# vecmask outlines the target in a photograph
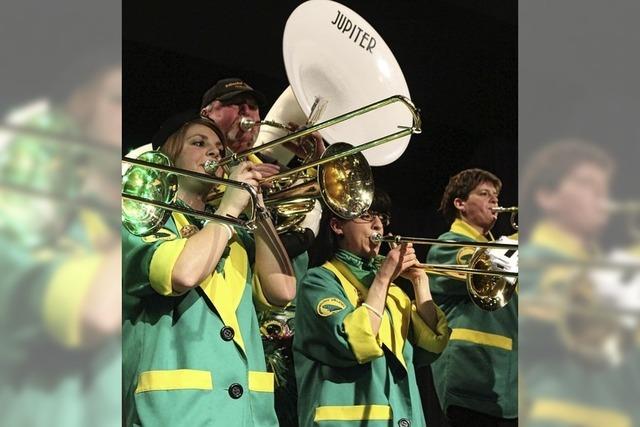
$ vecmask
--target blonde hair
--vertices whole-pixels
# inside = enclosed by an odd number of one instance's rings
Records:
[[[173,164],[179,156],[183,149],[187,131],[192,126],[198,124],[206,126],[212,130],[219,138],[225,150],[226,148],[226,138],[224,134],[212,120],[204,117],[198,117],[186,122],[176,131],[167,138],[160,148],[161,152],[168,156]],[[222,154],[224,157],[224,152]]]

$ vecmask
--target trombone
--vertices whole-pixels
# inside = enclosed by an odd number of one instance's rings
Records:
[[[495,208],[491,208],[492,212],[500,214],[501,213],[511,213],[510,218],[510,224],[514,230],[518,231],[518,223],[516,217],[517,219],[518,211],[518,207],[493,207]]]
[[[331,156],[327,156],[313,162],[268,178],[269,181],[295,174],[313,167],[373,148],[385,143],[408,135],[421,133],[421,120],[418,109],[414,105],[407,97],[399,95],[389,97],[306,128],[297,131],[285,136],[240,153],[233,153],[217,162],[211,162],[208,167],[213,168],[231,163],[236,163],[250,155],[302,137],[353,118],[398,102],[405,106],[412,114],[413,122],[411,126],[398,126],[401,130],[344,151]]]
[[[409,99],[401,95],[395,95],[290,134],[244,152],[232,154],[219,161],[207,161],[204,166],[206,174],[185,171],[171,166],[168,158],[160,152],[152,151],[142,154],[137,160],[123,157],[123,161],[139,167],[129,169],[123,177],[123,185],[129,189],[121,194],[129,203],[125,206],[123,201],[123,222],[128,230],[137,235],[147,235],[162,227],[171,210],[198,217],[219,221],[251,230],[255,228],[257,193],[250,185],[231,180],[211,177],[217,168],[242,161],[250,155],[283,143],[306,136],[314,132],[397,102],[407,107],[412,114],[413,122],[411,126],[400,126],[400,130],[355,147],[345,143],[332,144],[325,152],[321,159],[267,178],[265,182],[275,181],[317,166],[317,185],[312,185],[313,194],[306,194],[309,189],[302,191],[304,196],[313,198],[322,197],[336,214],[346,219],[357,217],[369,208],[373,195],[373,181],[370,167],[361,152],[399,138],[421,132],[421,120],[418,110]],[[250,193],[253,207],[250,219],[246,221],[220,216],[173,205],[177,188],[176,174],[202,180],[214,184],[230,185],[244,189]],[[145,178],[144,167],[156,171]],[[153,197],[139,197],[142,193],[155,193]],[[148,204],[156,209],[145,208],[140,204]]]
[[[426,238],[420,238],[396,236],[382,236],[379,232],[370,236],[370,240],[375,243],[408,243],[447,246],[454,247],[472,247],[476,248],[467,264],[456,265],[438,264],[419,264],[419,267],[428,272],[439,273],[456,273],[466,275],[466,282],[467,290],[472,301],[480,308],[487,311],[494,311],[505,306],[510,301],[517,286],[518,271],[508,271],[505,263],[497,262],[490,250],[502,251],[506,254],[514,254],[518,248],[518,244],[487,242],[464,242]]]
[[[421,133],[421,118],[418,110],[409,99],[401,95],[395,95],[302,129],[240,153],[234,153],[218,161],[209,161],[205,163],[205,171],[211,173],[218,167],[239,162],[251,155],[308,135],[314,132],[395,103],[400,103],[410,111],[412,118],[412,126],[398,126],[401,130],[386,135],[355,147],[346,143],[337,143],[330,145],[320,159],[280,173],[264,179],[265,183],[272,182],[282,184],[287,177],[289,181],[279,187],[290,187],[265,197],[265,203],[276,210],[279,215],[286,218],[283,224],[276,226],[279,233],[292,226],[296,226],[303,218],[304,214],[313,208],[315,199],[321,197],[329,208],[338,216],[347,219],[355,218],[368,209],[373,197],[373,179],[367,160],[360,152],[409,135]],[[309,177],[301,184],[292,186],[300,174],[317,166],[315,177]],[[244,127],[254,126],[257,122],[245,121]],[[259,122],[271,125],[277,122]]]
[[[172,211],[208,220],[218,221],[230,225],[252,230],[256,228],[257,211],[258,207],[256,190],[249,184],[232,180],[217,178],[204,174],[173,167],[168,157],[157,151],[149,151],[144,153],[137,159],[123,157],[122,161],[134,165],[127,170],[123,178],[123,185],[122,196],[123,200],[122,219],[123,225],[134,235],[145,236],[155,233],[166,221]],[[221,184],[243,189],[249,193],[252,205],[250,218],[246,220],[218,215],[174,204],[177,192],[177,175],[189,177],[213,184]]]

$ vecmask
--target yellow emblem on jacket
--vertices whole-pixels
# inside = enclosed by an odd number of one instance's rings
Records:
[[[151,243],[155,242],[159,240],[173,240],[177,238],[177,235],[170,230],[166,228],[162,228],[154,234],[147,236],[145,236],[141,239],[146,243]]]
[[[326,317],[339,312],[346,308],[346,304],[338,298],[331,297],[323,299],[318,303],[316,310],[319,316]]]

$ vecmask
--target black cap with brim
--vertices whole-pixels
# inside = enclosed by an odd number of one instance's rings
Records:
[[[171,117],[164,122],[153,136],[151,141],[153,149],[156,150],[160,148],[167,140],[170,136],[181,128],[185,124],[196,119],[200,118],[199,112],[192,110],[179,113]]]
[[[241,79],[237,78],[227,78],[220,80],[213,86],[205,92],[202,99],[201,108],[205,107],[215,100],[224,101],[228,100],[240,94],[249,94],[254,97],[260,107],[266,106],[266,99],[263,94],[255,90]]]

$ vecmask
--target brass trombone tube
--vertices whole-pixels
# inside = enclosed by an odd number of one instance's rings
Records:
[[[262,181],[266,182],[284,177],[301,172],[308,169],[345,157],[346,157],[377,146],[413,133],[410,127],[403,130],[369,142],[335,154],[315,161],[266,178]]]
[[[431,238],[423,238],[396,236],[388,236],[384,237],[379,234],[373,234],[370,238],[373,243],[380,243],[384,242],[389,243],[408,243],[445,246],[464,247],[479,247],[510,250],[513,249],[518,249],[518,244],[512,244],[488,242],[462,242],[450,240],[443,240]]]
[[[231,225],[238,226],[251,230],[256,228],[255,224],[257,217],[257,204],[258,198],[256,190],[249,184],[237,181],[212,177],[208,175],[169,166],[153,163],[131,158],[123,157],[121,161],[135,165],[197,179],[213,184],[221,184],[242,189],[248,192],[252,202],[251,215],[249,219],[245,221],[230,217],[227,217],[172,205],[124,193],[120,193],[124,199],[126,199],[148,204],[189,215],[221,222]]]
[[[490,209],[495,213],[511,213],[510,218],[510,224],[514,230],[518,230],[519,229],[518,224],[516,220],[516,216],[518,215],[518,207],[495,207]]]
[[[254,148],[238,153],[234,153],[215,163],[215,166],[220,166],[232,162],[238,162],[250,155],[258,152],[307,135],[317,131],[334,125],[393,103],[400,102],[408,108],[413,117],[413,124],[399,132],[394,133],[354,148],[360,148],[354,151],[350,150],[339,155],[329,157],[310,164],[303,167],[297,168],[280,175],[280,177],[289,175],[293,173],[337,159],[346,155],[353,154],[395,139],[411,134],[417,134],[421,133],[421,119],[417,109],[409,99],[401,95],[395,95],[354,110],[317,124],[292,133]]]
[[[518,211],[518,207],[495,207],[490,209],[493,210],[491,211],[498,213],[517,213]]]
[[[490,276],[513,277],[518,277],[518,272],[513,272],[494,270],[488,270],[476,269],[463,265],[432,264],[419,264],[418,267],[423,269],[428,272],[455,272]]]

